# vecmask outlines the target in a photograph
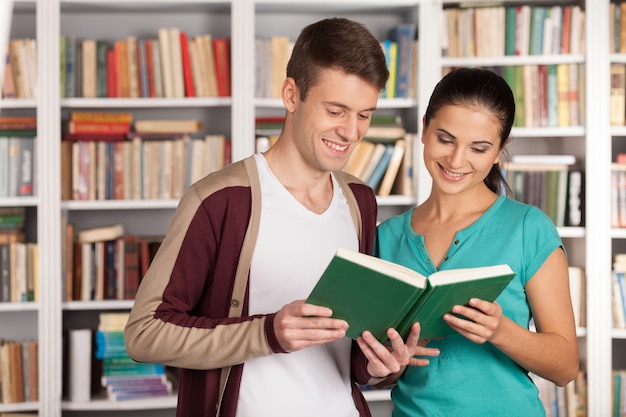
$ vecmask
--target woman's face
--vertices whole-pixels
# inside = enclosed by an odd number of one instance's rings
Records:
[[[422,142],[424,146],[424,162],[433,180],[433,188],[446,193],[455,194],[472,189],[478,186],[485,186],[483,181],[489,173],[493,165],[499,162],[501,153],[500,146],[500,125],[498,119],[482,108],[457,105],[449,105],[441,108],[425,127],[422,136]]]

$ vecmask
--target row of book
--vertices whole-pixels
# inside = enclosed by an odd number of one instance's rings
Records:
[[[126,234],[123,225],[117,224],[87,229],[75,232],[75,226],[71,223],[66,225],[66,239],[62,246],[64,266],[63,297],[64,301],[117,300],[133,300],[139,285],[162,241],[162,236],[142,236]]]
[[[546,417],[587,417],[587,379],[584,371],[579,371],[575,379],[564,386],[559,386],[535,374],[530,373],[531,378],[539,390],[539,396],[546,412]]]
[[[579,5],[550,5],[504,5],[484,7],[453,7],[444,9],[444,30],[443,55],[450,57],[488,57],[563,54],[583,54],[585,50],[585,12]]]
[[[582,226],[584,218],[584,172],[576,167],[576,158],[572,155],[514,155],[509,162],[504,165],[503,172],[508,184],[511,189],[513,198],[519,201],[536,206],[543,210],[557,227],[568,226]]]
[[[38,244],[30,242],[17,242],[6,244],[0,244],[0,302],[11,302],[13,303],[35,301],[39,300],[39,265]]]
[[[125,348],[123,331],[128,318],[128,313],[100,313],[98,329],[87,328],[71,329],[67,332],[66,356],[67,360],[66,377],[66,397],[73,402],[89,402],[93,398],[105,398],[111,401],[120,401],[168,396],[173,393],[173,383],[166,373],[166,368],[161,364],[139,363],[130,358]]]
[[[2,340],[0,343],[0,403],[35,402],[39,400],[39,381],[38,358],[38,342],[31,340],[24,341]]]
[[[344,171],[354,175],[364,181],[375,191],[378,196],[401,195],[414,195],[413,184],[413,172],[412,149],[416,134],[405,133],[401,138],[389,140],[385,142],[366,139],[357,145],[345,166]]]
[[[132,36],[112,42],[100,39],[84,39],[68,35],[61,36],[60,44],[61,62],[61,97],[128,97],[132,98],[163,97],[169,98],[182,97],[223,97],[230,96],[230,39],[223,37],[214,37],[209,34],[202,34],[191,37],[185,31],[178,28],[160,28],[154,37],[145,39]]]
[[[34,99],[37,95],[37,81],[36,40],[32,38],[21,38],[10,40],[5,57],[4,66],[4,76],[2,84],[2,98],[9,98]]]
[[[416,25],[412,24],[402,24],[393,27],[388,34],[387,39],[381,41],[381,46],[385,54],[390,75],[386,88],[381,94],[381,98],[403,98],[416,97],[416,85],[418,65],[418,45]],[[281,95],[280,90],[285,77],[287,65],[294,42],[289,37],[276,35],[269,38],[256,38],[255,43],[255,97],[273,97],[278,99]]]
[[[514,127],[556,127],[583,126],[585,122],[585,66],[578,64],[530,64],[519,66],[500,66],[484,67],[492,70],[502,76],[513,91],[516,107]]]
[[[62,199],[87,200],[132,199],[165,199],[180,198],[188,186],[210,173],[220,169],[231,162],[230,143],[224,135],[214,134],[201,138],[183,134],[160,135],[158,141],[154,135],[135,133],[127,136],[127,140],[85,140],[71,141],[63,140],[61,144],[62,165]]]

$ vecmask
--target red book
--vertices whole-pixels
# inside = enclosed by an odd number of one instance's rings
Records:
[[[111,47],[107,51],[107,97],[112,98],[117,97],[117,85],[116,56],[115,52]]]
[[[68,121],[66,124],[66,132],[72,134],[117,133],[126,133],[130,131],[130,124],[125,122],[120,123],[112,122],[92,122],[72,121]]]
[[[112,141],[110,142],[124,141],[126,138],[126,133],[87,133],[79,134],[65,133],[63,136],[63,140],[75,142],[78,141]]]
[[[139,250],[139,240],[137,236],[131,235],[123,236],[124,242],[124,299],[134,299],[140,280],[140,264],[139,259],[140,255]]]
[[[189,51],[188,38],[186,32],[182,31],[180,33],[181,54],[182,60],[185,95],[187,97],[195,97],[195,91],[194,87],[192,71],[191,66],[191,61]]]
[[[571,51],[569,50],[571,23],[571,14],[572,6],[564,6],[563,9],[562,35],[561,54],[567,54]]]
[[[230,49],[229,40],[226,38],[214,38],[213,40],[217,82],[218,92],[218,96],[223,97],[227,97],[231,95],[230,74]]]
[[[149,39],[145,41],[146,54],[146,58],[148,78],[148,93],[149,97],[156,97],[155,85],[153,49],[153,40]]]

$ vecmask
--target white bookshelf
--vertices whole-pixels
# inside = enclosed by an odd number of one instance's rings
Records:
[[[232,160],[242,159],[254,152],[254,117],[264,115],[281,115],[282,106],[279,100],[254,96],[254,41],[256,37],[285,33],[293,39],[304,25],[324,17],[345,16],[364,22],[381,39],[395,23],[411,21],[417,24],[420,37],[418,82],[420,94],[414,99],[379,101],[379,112],[401,114],[408,131],[420,133],[422,113],[444,67],[570,63],[586,65],[586,125],[563,128],[514,128],[512,151],[522,151],[534,146],[576,154],[584,164],[586,175],[586,212],[585,227],[559,229],[573,264],[584,266],[587,280],[587,327],[578,331],[582,361],[588,374],[588,416],[605,416],[611,413],[611,369],[625,365],[626,333],[611,328],[610,291],[610,257],[614,248],[626,245],[626,231],[610,228],[610,166],[613,138],[626,138],[626,128],[609,126],[609,65],[613,62],[626,62],[626,56],[608,52],[609,0],[580,0],[586,12],[586,55],[485,58],[446,58],[441,55],[441,25],[443,8],[461,3],[444,0],[316,0],[186,0],[179,2],[160,0],[17,0],[14,13],[11,37],[36,37],[38,45],[38,98],[29,100],[4,100],[0,102],[2,114],[36,114],[38,118],[38,195],[32,198],[0,199],[0,206],[24,206],[37,213],[36,235],[40,246],[41,294],[38,303],[0,305],[0,339],[23,334],[25,328],[40,341],[40,399],[38,403],[0,404],[0,411],[36,411],[43,417],[66,415],[103,417],[121,408],[131,416],[149,410],[149,415],[172,416],[176,400],[136,402],[124,406],[95,400],[85,405],[61,401],[62,328],[94,319],[99,311],[126,310],[132,306],[130,302],[61,302],[61,218],[65,215],[82,228],[122,220],[132,232],[156,234],[164,232],[178,201],[143,201],[61,202],[60,197],[60,120],[74,110],[91,109],[132,111],[136,116],[198,117],[215,130],[232,138]],[[184,27],[190,34],[209,33],[231,37],[232,96],[227,98],[142,99],[97,99],[61,98],[59,94],[59,36],[63,34],[112,40],[134,35],[146,37],[167,26]],[[382,217],[393,215],[425,199],[430,189],[430,180],[421,163],[421,145],[418,139],[415,145],[416,197],[392,196],[378,199]],[[378,417],[391,415],[388,392],[367,392],[367,396]],[[546,3],[530,0],[526,2],[503,0],[499,4]],[[485,2],[468,0],[463,5],[477,5]],[[566,4],[557,0],[549,4]]]

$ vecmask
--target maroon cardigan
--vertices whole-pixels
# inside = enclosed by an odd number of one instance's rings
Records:
[[[236,409],[244,363],[251,358],[284,352],[278,343],[272,325],[275,314],[249,316],[247,287],[249,270],[260,219],[260,187],[254,158],[248,158],[206,177],[192,186],[182,198],[162,245],[140,286],[125,332],[126,347],[131,357],[138,361],[161,363],[180,368],[177,417],[235,417]],[[371,253],[376,222],[377,208],[374,192],[356,177],[340,172],[335,175],[347,198],[359,238],[360,252]],[[370,417],[368,406],[355,383],[367,383],[370,377],[366,369],[366,359],[353,341],[352,360],[353,397],[361,417]]]

